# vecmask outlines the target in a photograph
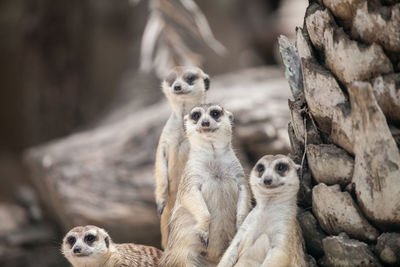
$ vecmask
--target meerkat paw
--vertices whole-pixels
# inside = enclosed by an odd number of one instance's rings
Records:
[[[163,200],[162,200],[158,202],[157,203],[157,211],[159,216],[161,216],[164,210],[166,201],[165,200],[164,198]]]
[[[207,248],[208,247],[209,237],[209,232],[207,232],[199,230],[197,234],[198,235],[201,242],[204,248]]]

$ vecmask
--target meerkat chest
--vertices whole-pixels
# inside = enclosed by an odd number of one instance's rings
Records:
[[[213,160],[204,164],[203,168],[201,168],[203,171],[202,187],[202,192],[205,199],[209,206],[216,206],[224,204],[226,207],[230,203],[236,203],[238,196],[238,182],[236,176],[235,169],[228,163],[223,161]]]

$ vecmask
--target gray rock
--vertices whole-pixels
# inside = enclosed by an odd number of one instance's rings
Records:
[[[379,234],[377,230],[369,224],[367,220],[363,216],[348,192],[341,192],[339,185],[332,186],[328,186],[323,183],[321,183],[313,188],[312,198],[313,200],[313,212],[318,220],[323,230],[330,234],[336,235],[342,232],[346,232],[350,237],[367,241],[375,241]]]
[[[377,253],[382,261],[386,264],[390,265],[391,266],[400,266],[400,234],[398,233],[383,233],[383,234],[379,236],[378,241],[376,247]]]
[[[307,250],[311,255],[318,257],[322,256],[324,253],[322,246],[322,241],[326,236],[326,235],[319,226],[315,218],[310,211],[299,212],[298,219],[299,223],[302,230],[302,232],[305,242]]]
[[[344,150],[334,145],[330,145],[324,144],[318,145],[308,144],[307,147],[307,159],[308,165],[314,178],[317,183],[324,183],[328,185],[338,184],[345,185],[351,181],[353,174],[354,165],[354,161],[352,157]]]
[[[360,266],[365,267],[382,266],[365,243],[355,240],[349,239],[344,235],[339,236],[332,236],[328,237],[323,240],[323,248],[325,255],[323,261],[323,266],[334,267],[349,267]]]

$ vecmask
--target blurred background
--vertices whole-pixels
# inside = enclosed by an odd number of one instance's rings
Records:
[[[202,67],[211,77],[210,101],[222,103],[235,114],[235,147],[246,169],[260,156],[267,153],[289,153],[289,143],[287,133],[289,88],[284,76],[277,47],[277,38],[281,33],[293,38],[296,26],[302,26],[307,0],[205,0],[199,1],[177,0],[4,0],[0,2],[0,79],[2,83],[0,94],[0,256],[0,266],[69,266],[59,251],[62,237],[70,227],[81,224],[94,224],[107,228],[115,242],[135,242],[159,246],[158,220],[153,199],[153,162],[156,145],[160,132],[168,116],[169,110],[159,87],[161,77],[171,66],[193,64]]]

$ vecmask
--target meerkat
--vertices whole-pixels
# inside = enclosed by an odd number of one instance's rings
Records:
[[[160,262],[160,266],[216,266],[226,248],[249,212],[250,202],[250,196],[248,182],[244,175],[243,169],[231,146],[232,126],[233,115],[218,105],[204,104],[193,108],[189,114],[185,116],[185,127],[190,145],[190,150],[188,158],[179,187],[175,204],[169,223],[169,237],[167,246]]]
[[[117,244],[113,243],[109,235],[104,229],[90,225],[85,226],[79,226],[74,228],[67,233],[63,240],[62,248],[62,252],[67,259],[71,263],[73,267],[100,267],[133,266],[137,267],[144,266],[158,266],[158,261],[162,254],[162,251],[150,246],[139,245],[131,243],[123,244]]]
[[[192,107],[204,103],[210,84],[209,76],[200,69],[195,67],[175,67],[166,77],[162,82],[161,87],[171,106],[172,112],[162,132],[159,142],[156,154],[155,166],[156,186],[155,195],[158,213],[160,215],[161,241],[161,246],[165,249],[168,238],[168,221],[175,202],[178,187],[181,177],[189,152],[189,145],[184,132],[184,115],[188,113]]]
[[[299,187],[299,180],[297,174],[298,165],[293,162],[289,157],[282,155],[266,155],[260,159],[252,170],[250,176],[250,183],[252,191],[257,203],[256,207],[251,211],[245,220],[220,261],[217,267],[244,266],[255,266],[292,267],[297,266],[301,267],[306,266],[304,256],[303,241],[300,228],[296,219],[297,207],[297,194]]]

